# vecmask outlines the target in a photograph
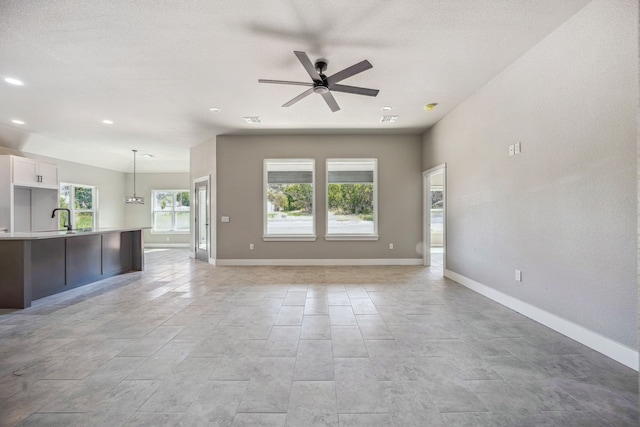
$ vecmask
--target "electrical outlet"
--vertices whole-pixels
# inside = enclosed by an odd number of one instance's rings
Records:
[[[394,245],[393,243],[389,243],[389,248],[390,250],[394,249]]]
[[[515,270],[515,280],[521,282],[522,280],[522,274],[521,270]]]
[[[515,149],[515,154],[517,154],[521,153],[521,143],[519,142],[515,144],[514,151]]]
[[[252,243],[249,244],[249,249],[252,250],[254,250],[254,244]]]

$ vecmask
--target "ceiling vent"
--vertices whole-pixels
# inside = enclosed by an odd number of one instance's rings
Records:
[[[250,124],[259,124],[263,122],[259,116],[246,116],[244,117],[243,117],[246,122]]]
[[[380,120],[381,123],[391,123],[396,122],[399,117],[398,115],[383,115]]]

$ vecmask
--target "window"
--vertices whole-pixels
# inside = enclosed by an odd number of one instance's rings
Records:
[[[327,159],[327,240],[377,240],[377,159]]]
[[[71,224],[74,229],[87,229],[97,227],[98,188],[94,186],[81,185],[66,183],[61,183],[60,187],[59,202],[60,208],[68,208],[71,212]],[[66,223],[66,216],[62,213],[59,220],[60,228],[64,228]]]
[[[187,190],[152,190],[152,232],[159,233],[188,233],[190,230],[190,192]]]
[[[265,159],[264,164],[264,240],[315,240],[314,171],[314,159]]]

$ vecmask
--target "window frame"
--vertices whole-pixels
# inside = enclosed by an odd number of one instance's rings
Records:
[[[58,196],[59,199],[63,187],[67,186],[71,187],[69,195],[69,204],[70,216],[69,221],[73,230],[77,229],[76,220],[76,214],[78,213],[89,212],[93,214],[92,216],[93,220],[91,229],[98,228],[99,206],[98,199],[99,201],[99,187],[94,185],[72,183],[68,182],[60,182]],[[75,193],[74,189],[79,187],[84,188],[90,188],[92,191],[92,209],[75,209]],[[58,207],[60,207],[60,201],[58,198]]]
[[[191,230],[191,206],[192,194],[189,189],[151,189],[151,229],[149,230],[151,234],[190,234]],[[158,192],[172,193],[174,202],[171,210],[155,210],[155,197]],[[155,229],[155,212],[172,212],[172,230],[159,230]],[[190,218],[188,222],[189,226],[188,230],[175,230],[176,224],[176,212],[189,212],[189,216]],[[178,211],[175,209],[177,193],[189,193],[189,211]]]
[[[327,158],[325,165],[325,185],[325,204],[326,228],[325,241],[376,241],[379,239],[378,228],[378,223],[379,219],[378,214],[378,158]],[[355,163],[360,162],[373,162],[373,216],[374,228],[373,233],[353,233],[349,234],[333,233],[329,233],[329,164],[332,162],[341,162],[346,163],[351,162]]]
[[[309,158],[293,158],[285,159],[271,158],[263,160],[263,208],[263,235],[262,237],[263,241],[314,241],[317,239],[316,234],[316,188],[315,169],[316,171],[315,159]],[[267,234],[268,206],[268,163],[298,163],[303,162],[311,164],[312,180],[312,207],[311,211],[312,219],[312,233],[308,234]]]

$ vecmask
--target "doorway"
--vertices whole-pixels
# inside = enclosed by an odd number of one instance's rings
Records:
[[[209,221],[210,204],[209,199],[209,176],[195,180],[194,215],[194,224],[195,258],[209,263],[210,242]]]
[[[423,173],[423,264],[441,270],[443,274],[446,266],[446,164],[442,164],[424,172]]]

